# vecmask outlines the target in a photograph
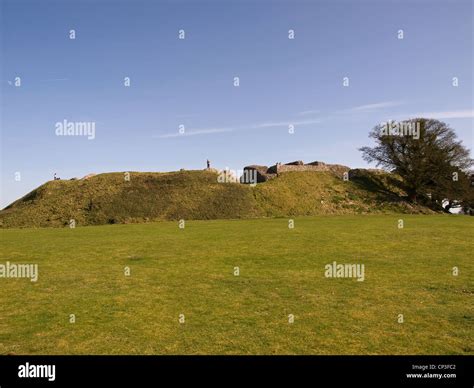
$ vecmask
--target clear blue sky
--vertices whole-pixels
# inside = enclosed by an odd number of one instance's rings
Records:
[[[318,160],[358,167],[366,166],[357,148],[370,143],[367,134],[373,126],[383,121],[423,115],[441,119],[453,127],[466,146],[473,149],[473,16],[472,1],[225,1],[43,1],[1,0],[1,53],[2,207],[48,180],[57,172],[63,179],[110,171],[165,171],[203,168],[208,157],[214,167],[239,169],[248,164],[271,164],[302,159],[306,162]],[[71,121],[92,121],[96,123],[96,138],[55,136],[55,123],[65,119]],[[186,40],[178,40],[178,29],[185,29]],[[177,136],[180,123],[185,125],[186,135]],[[131,77],[131,88],[123,87],[123,78]],[[295,29],[295,40],[288,40],[288,29]],[[233,87],[234,76],[240,77],[240,88]],[[13,80],[21,76],[22,87],[15,87]],[[459,77],[459,87],[452,87],[452,77]],[[295,134],[288,134],[288,124],[295,124]],[[404,40],[396,38],[399,29],[404,29]],[[76,40],[69,39],[70,29],[76,30]],[[343,87],[342,79],[349,76],[349,87]],[[21,181],[15,181],[15,172],[21,172]]]

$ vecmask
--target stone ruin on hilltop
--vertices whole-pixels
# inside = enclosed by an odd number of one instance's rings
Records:
[[[258,165],[252,165],[244,167],[244,173],[242,177],[241,183],[252,183],[245,180],[245,177],[257,175],[257,183],[265,182],[276,177],[281,173],[290,172],[312,171],[323,172],[331,172],[342,177],[343,173],[347,172],[351,169],[346,166],[334,164],[327,164],[323,162],[316,161],[306,164],[301,161],[296,161],[284,164],[278,163],[270,167]]]

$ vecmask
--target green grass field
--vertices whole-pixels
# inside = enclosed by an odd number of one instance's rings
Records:
[[[69,229],[2,229],[0,263],[38,263],[39,280],[0,278],[0,354],[474,354],[474,218],[465,216],[347,215],[295,218],[295,229],[288,229],[288,219],[190,221],[180,230],[176,221],[145,224],[96,226]],[[324,277],[324,265],[333,263],[365,263],[365,281],[359,282],[354,279],[332,279]],[[404,219],[404,229],[397,229],[398,218]],[[451,274],[454,266],[460,268],[458,277]],[[234,267],[239,267],[241,276],[234,276]],[[76,323],[70,323],[70,314],[76,314]],[[403,314],[405,323],[398,323],[398,314]],[[130,277],[124,275],[125,266],[131,269]],[[289,323],[289,314],[294,314],[295,323]],[[179,314],[184,314],[185,322],[179,323]]]

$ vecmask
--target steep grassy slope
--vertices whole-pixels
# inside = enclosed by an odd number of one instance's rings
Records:
[[[347,182],[329,172],[290,172],[268,182],[253,187],[235,183],[217,183],[217,173],[210,171],[182,171],[167,173],[130,173],[130,181],[124,180],[124,173],[109,173],[97,175],[85,180],[63,180],[47,182],[0,212],[0,225],[4,227],[58,227],[67,225],[72,218],[78,226],[120,223],[144,222],[156,220],[253,218],[258,217],[280,217],[306,215],[395,212],[416,213],[430,211],[421,207],[412,207],[402,200],[395,188],[389,185],[389,176],[371,173],[359,174]]]
[[[403,193],[396,188],[393,183],[394,178],[390,175],[371,172],[367,170],[357,170],[357,173],[347,183],[339,177],[329,172],[294,172],[284,173],[278,178],[263,184],[259,184],[255,189],[256,200],[266,216],[291,216],[331,214],[378,213],[383,212],[422,213],[431,211],[422,207],[414,207],[403,200]]]

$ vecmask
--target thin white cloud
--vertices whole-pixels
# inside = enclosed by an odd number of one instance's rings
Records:
[[[405,116],[413,117],[417,117],[437,119],[470,118],[474,118],[474,109],[468,109],[464,110],[441,111],[429,112],[424,112],[408,115]]]
[[[298,112],[298,115],[309,115],[316,114],[320,113],[320,110],[308,110],[304,111]]]
[[[152,136],[155,138],[171,138],[187,136],[192,136],[213,134],[249,130],[254,130],[279,127],[288,127],[289,125],[300,126],[312,125],[320,123],[324,120],[320,118],[303,120],[292,120],[269,122],[254,123],[245,125],[217,128],[207,128],[191,130],[187,130],[182,134],[178,132]],[[397,114],[398,117],[423,117],[437,119],[464,118],[474,118],[474,109],[445,111],[419,113],[407,115],[405,114]],[[344,112],[368,112],[400,105],[403,103],[392,101],[383,102],[359,106],[345,110]]]
[[[188,136],[204,135],[209,134],[228,132],[230,132],[234,129],[230,128],[212,128],[208,129],[203,129],[187,131],[184,131],[184,133],[178,133],[180,132],[173,133],[169,133],[161,135],[153,136],[155,138],[170,138]]]
[[[231,127],[219,128],[208,128],[185,131],[184,133],[177,132],[158,135],[152,136],[155,138],[172,138],[186,136],[204,135],[209,134],[221,133],[239,131],[257,129],[262,129],[276,127],[287,127],[290,125],[298,126],[302,126],[314,124],[321,122],[321,119],[310,119],[306,120],[302,120],[271,122],[256,123],[245,125]]]
[[[257,124],[249,128],[253,129],[274,127],[285,126],[293,125],[295,126],[299,125],[300,126],[309,125],[319,123],[322,121],[319,119],[309,119],[307,120],[295,120],[291,121],[273,122],[269,122]]]
[[[347,111],[354,112],[368,112],[375,111],[387,108],[401,105],[403,103],[396,101],[385,101],[387,102],[382,102],[364,105],[359,106],[352,108],[351,108]]]

